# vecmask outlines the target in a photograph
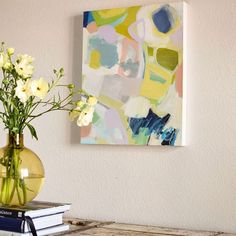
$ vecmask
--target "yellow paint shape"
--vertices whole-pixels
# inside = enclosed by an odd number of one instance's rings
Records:
[[[100,62],[101,56],[100,52],[96,50],[92,50],[90,56],[90,61],[89,66],[94,69],[99,69],[101,65]]]
[[[101,16],[99,17],[102,17],[103,19],[110,18],[111,18],[122,15],[123,14],[127,11],[127,8],[115,8],[117,9],[112,9],[100,10],[96,12]]]
[[[147,64],[146,67],[145,72],[144,79],[141,86],[141,92],[140,90],[141,95],[150,99],[160,100],[164,95],[165,96],[172,82],[173,78],[173,74],[168,72],[168,71],[161,67],[161,66],[153,64]],[[151,75],[152,73],[166,80],[166,82],[164,83],[159,83],[161,82],[151,80]]]
[[[119,33],[129,38],[132,38],[129,33],[128,30],[129,26],[135,22],[136,21],[136,17],[137,13],[140,8],[140,6],[135,6],[137,7],[132,7],[128,8],[127,16],[123,23],[116,26],[115,28],[117,33]]]

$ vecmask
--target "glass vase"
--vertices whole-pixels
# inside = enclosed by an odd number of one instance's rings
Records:
[[[9,133],[8,138],[8,142],[6,146],[0,149],[0,201],[1,205],[10,206],[22,206],[36,197],[40,191],[42,186],[44,182],[45,175],[44,174],[44,168],[42,163],[38,156],[32,151],[24,146],[23,138],[23,134],[17,134]]]

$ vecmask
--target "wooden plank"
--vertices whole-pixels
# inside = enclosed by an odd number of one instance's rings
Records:
[[[181,229],[176,229],[160,227],[129,224],[122,224],[111,222],[101,222],[89,220],[84,220],[74,218],[70,219],[66,219],[64,222],[70,224],[70,230],[66,232],[59,234],[55,234],[58,236],[67,236],[65,235],[72,236],[112,236],[236,236],[236,234],[228,234],[220,232],[197,231]]]
[[[168,236],[164,234],[160,234],[145,232],[141,232],[125,230],[117,229],[112,229],[100,227],[96,228],[94,228],[76,233],[75,234],[71,234],[71,236],[158,236]]]
[[[212,236],[220,234],[216,232],[197,231],[180,229],[176,229],[160,227],[151,226],[147,226],[130,224],[125,224],[113,223],[115,224],[104,225],[103,228],[113,229],[122,230],[126,230],[138,232],[145,232],[159,234],[171,235],[182,236],[190,236],[188,235],[195,236]]]
[[[236,234],[225,233],[221,233],[221,234],[218,235],[220,236],[236,236]]]
[[[65,220],[64,218],[64,223],[68,224],[70,225],[70,229],[68,231],[56,234],[52,234],[56,236],[71,235],[75,235],[79,232],[87,230],[93,228],[97,227],[101,227],[106,224],[110,224],[114,222],[103,222],[88,220],[84,220],[76,218],[66,218]]]

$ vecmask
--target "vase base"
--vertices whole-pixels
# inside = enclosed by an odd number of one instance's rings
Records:
[[[31,201],[37,196],[40,191],[45,179],[44,177],[29,177],[21,179],[13,178],[0,177],[0,190],[1,188],[0,204],[3,206],[22,206]]]

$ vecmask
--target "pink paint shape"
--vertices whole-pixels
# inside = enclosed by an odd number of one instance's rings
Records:
[[[98,31],[97,30],[98,28],[96,23],[95,22],[91,22],[91,23],[87,25],[87,29],[89,33],[93,33]]]
[[[113,26],[109,25],[106,25],[99,27],[98,31],[98,35],[102,38],[108,43],[113,44],[117,41],[118,37],[116,32]]]
[[[131,46],[135,51],[136,52],[135,61],[138,62],[139,60],[139,44],[134,40],[126,38],[125,37],[122,41],[121,56],[120,61],[121,63],[125,63],[128,58],[127,59],[128,54],[128,50],[130,49]],[[127,78],[123,69],[120,65],[118,69],[118,73],[121,77],[126,78]]]
[[[183,65],[181,64],[177,70],[176,73],[176,83],[175,81],[176,89],[177,91],[179,96],[182,97],[183,95]]]
[[[131,37],[136,41],[140,43],[142,43],[144,41],[145,35],[145,23],[144,19],[140,19],[129,26],[128,31]],[[136,32],[138,31],[138,28],[141,24],[142,30],[143,35],[140,38],[139,34],[138,36]]]

